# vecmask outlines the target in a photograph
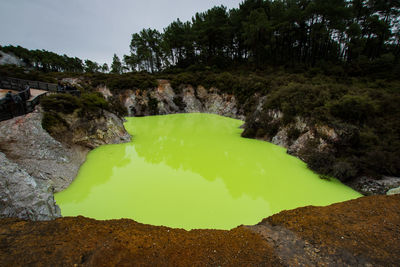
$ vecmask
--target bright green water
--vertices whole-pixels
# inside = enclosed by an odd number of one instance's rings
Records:
[[[360,197],[358,193],[338,182],[323,180],[306,168],[305,163],[287,154],[283,148],[266,142],[240,137],[242,121],[209,114],[178,114],[174,115],[128,118],[125,127],[133,137],[133,143],[102,146],[90,152],[75,181],[66,190],[55,195],[56,200],[62,211],[63,216],[72,216],[81,215],[98,219],[130,218],[142,223],[190,229],[203,228],[229,229],[242,224],[257,224],[261,219],[283,210],[308,205],[324,205]]]

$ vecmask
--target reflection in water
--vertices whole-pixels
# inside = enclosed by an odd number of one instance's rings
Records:
[[[229,229],[241,224],[255,224],[263,218],[282,210],[308,205],[324,205],[357,197],[360,195],[337,181],[320,180],[317,175],[308,170],[303,162],[286,154],[284,149],[266,142],[241,138],[241,121],[209,114],[175,114],[175,115],[129,118],[124,127],[133,135],[133,142],[127,144],[103,146],[91,152],[73,184],[66,190],[56,195],[56,199],[61,208],[63,215],[83,215],[99,219],[128,218],[145,223],[190,229],[195,228],[210,228]]]

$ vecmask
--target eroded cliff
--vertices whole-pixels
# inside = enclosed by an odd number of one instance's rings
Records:
[[[214,88],[206,89],[201,86],[194,87],[190,85],[182,85],[177,88],[173,88],[168,80],[158,80],[158,86],[153,89],[132,89],[113,92],[105,86],[100,86],[95,89],[102,94],[105,98],[116,97],[120,100],[127,109],[129,116],[136,116],[159,115],[178,113],[191,113],[196,112],[211,113],[234,118],[244,119],[243,112],[239,107],[236,99],[233,94],[221,93],[218,89]]]

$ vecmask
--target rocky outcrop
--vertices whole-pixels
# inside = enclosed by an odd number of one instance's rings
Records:
[[[395,187],[397,188],[393,188],[387,191],[387,195],[395,195],[400,194],[400,187]]]
[[[384,176],[379,179],[375,179],[372,177],[362,176],[356,178],[348,183],[352,187],[358,191],[365,195],[374,195],[378,194],[382,195],[387,194],[392,194],[396,192],[396,188],[400,187],[400,177],[392,177]]]
[[[81,87],[82,81],[82,79],[80,78],[65,78],[61,79],[61,81],[62,84],[67,84],[74,87]]]
[[[117,95],[113,95],[107,87],[103,86],[99,86],[96,90],[104,95],[105,99],[113,96],[119,98],[127,109],[129,116],[143,116],[159,114],[190,113],[200,112],[205,113],[211,113],[234,118],[244,119],[244,115],[240,112],[235,96],[219,92],[219,90],[215,88],[206,89],[202,86],[194,87],[190,85],[182,85],[178,88],[172,88],[170,83],[166,80],[158,80],[158,87],[152,90],[145,90],[139,89],[125,90]]]
[[[272,216],[253,226],[241,226],[229,231],[217,230],[194,230],[188,231],[157,226],[145,225],[126,219],[119,220],[99,221],[82,217],[61,218],[48,222],[35,222],[12,219],[0,219],[0,262],[6,266],[38,265],[47,266],[125,266],[137,265],[144,266],[305,266],[397,266],[400,259],[400,234],[398,230],[400,226],[400,195],[393,196],[371,196],[323,207],[306,207],[280,213]]]
[[[8,160],[4,154],[0,152],[0,217],[18,217],[22,219],[37,220],[50,220],[61,216],[60,210],[56,204],[50,187],[47,183],[35,179],[22,169],[15,163]]]
[[[113,113],[103,110],[101,115],[88,115],[83,117],[76,114],[80,111],[77,111],[72,114],[63,114],[64,124],[62,128],[56,125],[55,129],[52,129],[52,135],[58,140],[65,144],[72,146],[80,146],[83,148],[93,149],[101,145],[122,143],[130,141],[130,136],[126,131],[123,125],[123,120]]]
[[[17,163],[21,169],[25,170],[30,175],[39,181],[47,182],[56,192],[64,189],[72,182],[85,158],[88,149],[80,147],[71,147],[62,144],[47,133],[41,126],[42,114],[38,109],[31,113],[9,120],[0,123],[0,150],[11,160]]]
[[[301,158],[301,153],[302,151],[310,141],[313,141],[317,147],[319,151],[328,151],[333,148],[329,144],[339,141],[339,136],[334,129],[325,125],[315,125],[305,118],[296,115],[291,122],[286,124],[282,123],[284,119],[284,114],[279,110],[271,110],[263,111],[263,105],[266,99],[265,97],[260,99],[256,109],[248,118],[244,127],[245,129],[244,136],[246,136],[246,132],[255,125],[263,125],[260,127],[269,128],[249,135],[249,137],[255,137],[283,147],[287,149],[288,153]],[[274,131],[268,130],[274,128]]]
[[[48,134],[42,127],[42,112],[38,107],[34,112],[6,121],[0,122],[0,150],[6,162],[12,161],[14,165],[7,169],[2,169],[2,176],[6,176],[10,171],[9,179],[20,180],[10,188],[6,186],[9,180],[5,180],[0,190],[0,195],[4,196],[2,204],[3,216],[9,216],[34,219],[49,219],[59,216],[59,212],[52,199],[52,191],[58,192],[66,188],[76,176],[81,165],[85,161],[87,153],[92,149],[100,145],[126,142],[130,140],[129,134],[125,131],[122,120],[114,114],[106,111],[102,116],[90,119],[77,117],[72,114],[65,116],[65,121],[69,125],[65,129],[61,127],[55,136],[57,140]],[[38,201],[33,197],[37,195]],[[33,203],[29,204],[30,199]],[[20,179],[16,177],[25,177]]]

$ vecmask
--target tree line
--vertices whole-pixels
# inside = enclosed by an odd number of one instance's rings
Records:
[[[59,55],[53,52],[42,50],[31,50],[18,46],[7,45],[9,46],[0,46],[0,50],[6,53],[16,55],[25,66],[34,68],[34,69],[45,72],[68,72],[81,73],[85,72],[90,73],[102,72],[105,73],[109,72],[114,73],[122,73],[124,69],[122,63],[116,54],[114,54],[113,61],[109,69],[107,62],[102,65],[96,62],[87,59],[83,61],[82,59],[75,57],[70,57],[66,55]]]
[[[71,72],[102,72],[121,73],[133,71],[145,71],[153,73],[173,69],[204,69],[208,67],[224,70],[235,67],[247,67],[261,69],[271,66],[281,66],[300,69],[317,67],[328,68],[346,67],[348,74],[363,75],[390,70],[400,74],[400,0],[245,0],[236,8],[228,10],[223,6],[216,6],[204,12],[196,13],[190,21],[183,22],[178,19],[171,23],[161,32],[155,29],[145,29],[132,35],[129,55],[124,55],[121,61],[115,53],[110,68],[105,62],[102,66],[96,62],[58,54],[44,50],[29,50],[19,46],[0,46],[0,50],[13,54],[22,59],[26,65],[42,71]]]
[[[399,25],[400,1],[396,0],[246,0],[240,4],[239,8],[228,10],[223,6],[218,6],[201,13],[196,13],[190,21],[183,22],[178,19],[170,24],[161,32],[154,29],[145,29],[132,35],[130,46],[131,55],[125,55],[123,59],[126,66],[130,70],[157,72],[173,67],[186,68],[193,65],[212,66],[223,69],[238,65],[248,65],[260,68],[267,66],[297,66],[314,67],[323,64],[344,64],[351,67],[355,73],[359,69],[374,66],[378,68],[398,65],[400,50],[400,29]]]

